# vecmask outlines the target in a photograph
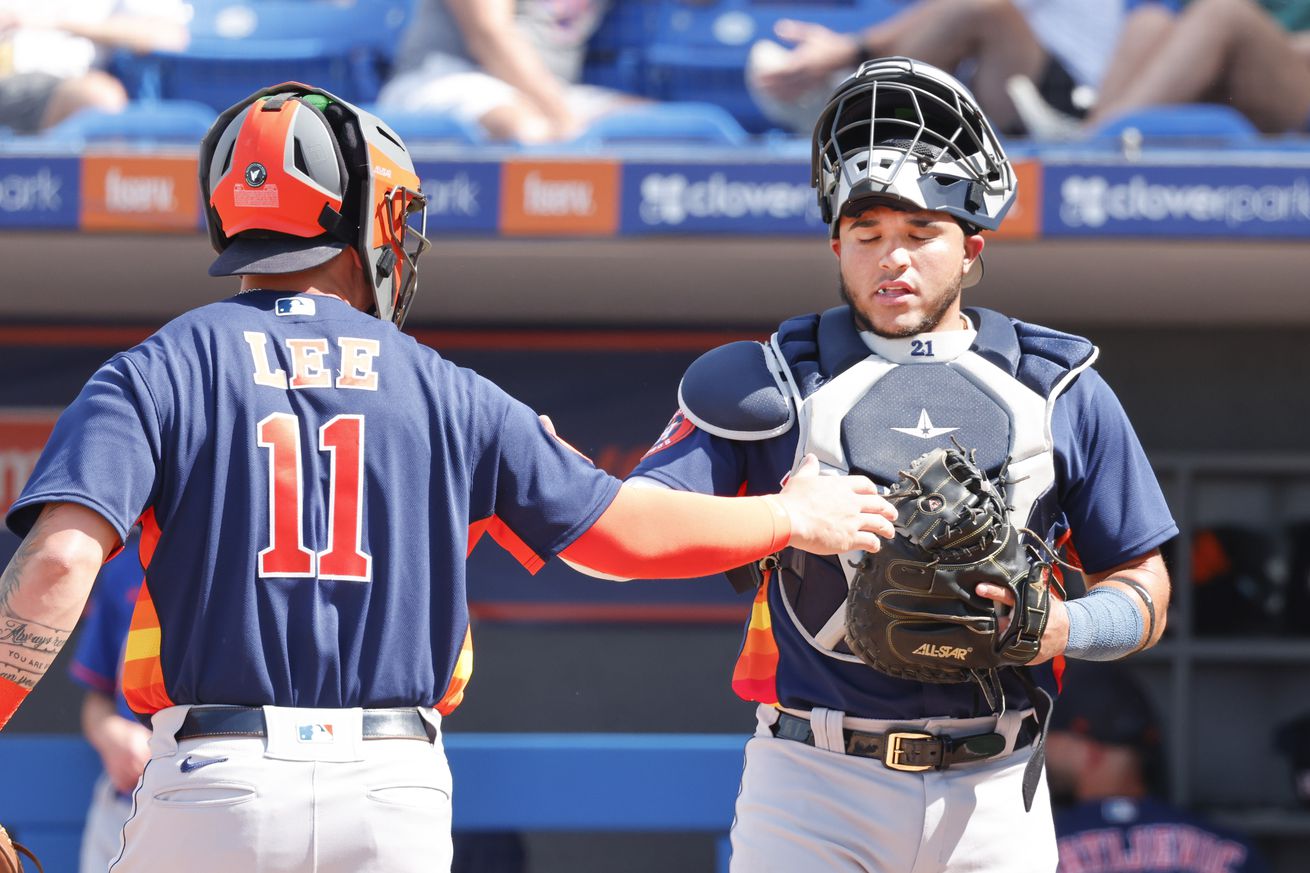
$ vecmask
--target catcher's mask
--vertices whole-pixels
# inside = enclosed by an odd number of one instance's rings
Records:
[[[994,130],[968,90],[958,80],[937,68],[902,56],[868,61],[836,89],[817,121],[812,140],[811,185],[816,188],[822,216],[835,238],[842,214],[855,214],[879,202],[913,209],[945,212],[953,217],[970,233],[997,229],[1014,200],[1016,189],[1015,173]],[[965,276],[964,286],[973,285],[981,276],[980,268]]]
[[[221,114],[202,142],[199,169],[211,245],[220,254],[209,269],[210,276],[283,274],[317,267],[351,246],[359,253],[379,318],[402,325],[417,286],[417,258],[427,249],[425,201],[410,155],[398,135],[379,119],[324,90],[290,81],[258,91]],[[423,216],[419,230],[408,224],[413,215]]]

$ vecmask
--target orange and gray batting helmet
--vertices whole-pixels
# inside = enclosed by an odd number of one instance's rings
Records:
[[[321,89],[291,82],[263,89],[223,112],[202,142],[199,169],[210,241],[219,255],[208,271],[213,276],[283,274],[314,268],[352,246],[359,254],[379,318],[402,325],[417,286],[417,259],[429,246],[422,227],[414,229],[410,217],[424,214],[425,203],[411,157],[398,135],[379,119]]]

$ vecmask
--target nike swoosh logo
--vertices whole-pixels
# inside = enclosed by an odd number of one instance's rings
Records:
[[[210,758],[196,758],[193,756],[189,755],[178,765],[182,773],[189,773],[208,765],[223,762],[229,760],[226,756]]]

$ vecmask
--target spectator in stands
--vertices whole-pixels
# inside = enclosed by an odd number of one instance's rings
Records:
[[[1169,873],[1264,873],[1268,867],[1247,842],[1151,795],[1163,792],[1164,762],[1160,736],[1150,699],[1128,671],[1118,664],[1069,660],[1063,679],[1063,690],[1056,703],[1047,742],[1047,778],[1052,794],[1061,873],[1120,873],[1128,868]],[[1125,859],[1138,859],[1136,867]]]
[[[69,669],[73,679],[85,688],[81,720],[84,735],[100,756],[104,769],[94,788],[83,832],[79,873],[104,873],[120,852],[122,826],[132,812],[132,792],[150,755],[148,745],[150,730],[135,718],[122,695],[120,679],[125,643],[137,595],[145,574],[139,555],[139,535],[133,534],[117,557],[105,564],[96,580],[83,622],[76,655]]]
[[[1079,114],[1101,93],[1114,93],[1125,85],[1125,67],[1134,67],[1170,25],[1179,0],[921,0],[903,11],[856,34],[841,34],[817,24],[782,19],[775,28],[778,37],[793,45],[788,51],[769,41],[756,44],[747,65],[747,84],[764,113],[792,130],[808,130],[832,87],[864,59],[890,55],[906,55],[961,74],[997,128],[1012,134],[1024,133],[1023,123],[1007,91],[1007,82],[1018,76],[1035,82],[1045,102],[1064,113]]]
[[[129,99],[122,83],[103,69],[110,53],[118,48],[142,53],[158,50],[182,50],[188,41],[186,25],[191,8],[182,0],[50,0],[42,4],[26,0],[0,0],[0,126],[20,135],[38,132],[85,108],[119,112]]]
[[[1219,102],[1240,110],[1260,130],[1267,133],[1310,131],[1310,3],[1305,0],[1263,0],[1269,11],[1252,0],[1193,0],[1178,18],[1165,39],[1132,70],[1127,86],[1115,95],[1103,95],[1087,118],[1086,129],[1128,111],[1152,105],[1199,102]],[[1299,33],[1291,33],[1288,28],[1302,28]]]
[[[395,77],[383,87],[378,104],[383,108],[453,113],[467,121],[477,121],[492,139],[531,143],[571,139],[599,115],[639,99],[612,90],[580,84],[587,42],[597,28],[609,0],[573,0],[567,3],[533,0],[418,0],[415,18],[398,51]]]

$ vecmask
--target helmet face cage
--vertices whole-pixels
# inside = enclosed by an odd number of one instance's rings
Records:
[[[946,212],[966,224],[990,230],[996,229],[1014,200],[1016,177],[996,134],[971,95],[957,80],[937,68],[901,57],[868,61],[835,92],[816,124],[812,146],[812,184],[817,190],[821,212],[835,234],[842,211],[849,203],[872,199],[901,201],[914,208]]]
[[[356,249],[360,256],[378,317],[401,325],[417,287],[417,259],[428,247],[424,199],[411,158],[399,137],[379,119],[323,90],[291,81],[262,90],[222,113],[201,145],[200,173],[211,245],[220,253],[231,245],[233,236],[240,232],[342,240]],[[313,203],[299,202],[295,219],[289,219],[284,208],[261,209],[251,214],[234,209],[230,192],[214,188],[233,183],[232,154],[249,114],[280,99],[293,106],[296,117],[285,140],[266,137],[267,157],[260,153],[260,164],[281,165],[295,155],[303,160],[306,123],[320,139],[330,142],[342,172],[336,192],[307,176],[301,179],[306,190],[316,189],[325,196]],[[412,215],[423,214],[420,231],[409,225]]]
[[[419,191],[397,186],[384,195],[383,208],[386,219],[382,224],[386,244],[396,257],[399,276],[390,320],[400,326],[403,322],[417,287],[417,260],[431,245],[426,236],[426,199]],[[413,216],[420,216],[420,226],[416,229],[410,223]],[[397,228],[404,228],[397,235]]]

